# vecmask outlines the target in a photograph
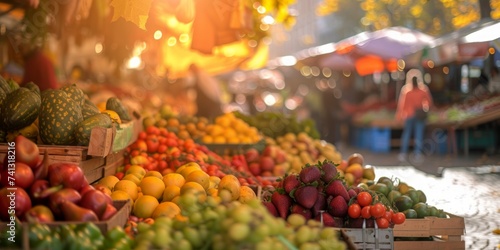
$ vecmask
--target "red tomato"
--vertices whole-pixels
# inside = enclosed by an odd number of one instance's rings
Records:
[[[373,205],[372,205],[370,209],[370,214],[375,218],[379,218],[385,215],[386,210],[385,206],[381,203],[377,203]]]
[[[402,212],[397,212],[392,215],[392,222],[395,224],[401,224],[405,222],[406,218],[405,214]]]
[[[159,135],[160,133],[160,131],[158,127],[154,126],[148,126],[146,129],[146,133],[150,135]]]
[[[392,217],[394,213],[392,210],[387,210],[389,211],[386,211],[383,217],[385,218],[390,222],[392,221]]]
[[[138,139],[143,140],[145,140],[147,136],[147,133],[145,131],[141,131],[140,133],[139,131],[138,138]]]
[[[357,198],[358,204],[362,207],[364,207],[370,205],[372,202],[372,197],[370,193],[365,191],[363,191],[357,194]]]
[[[378,228],[383,229],[385,229],[389,227],[389,222],[386,218],[382,217],[378,218],[377,217],[376,221]]]
[[[366,219],[367,219],[371,218],[371,214],[370,211],[371,207],[369,204],[368,206],[364,206],[361,210],[361,216]]]
[[[350,205],[348,209],[348,213],[349,217],[350,217],[355,219],[360,217],[361,215],[361,208],[359,204],[355,203],[354,203]]]

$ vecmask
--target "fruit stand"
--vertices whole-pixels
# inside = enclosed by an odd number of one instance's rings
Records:
[[[287,131],[266,135],[241,119],[241,114],[226,113],[185,133],[177,134],[197,119],[183,119],[167,114],[163,117],[136,119],[124,124],[115,123],[110,127],[93,126],[90,134],[88,146],[69,146],[45,145],[36,138],[29,139],[21,134],[17,134],[14,141],[2,145],[3,167],[2,177],[3,193],[15,187],[17,204],[14,212],[19,216],[14,222],[15,248],[30,249],[44,248],[59,249],[78,243],[63,239],[65,234],[78,234],[95,226],[100,233],[83,237],[99,237],[99,243],[92,249],[104,249],[114,244],[122,244],[129,248],[172,248],[173,244],[194,248],[220,249],[228,245],[249,249],[261,249],[270,247],[334,249],[406,249],[422,247],[441,249],[466,249],[463,239],[464,220],[426,203],[426,194],[401,180],[376,175],[375,169],[365,163],[362,154],[342,156],[332,144],[310,137],[315,134],[310,127],[296,132]],[[224,127],[242,135],[239,143],[219,144],[229,139],[224,132]],[[115,144],[119,137],[117,126],[128,132],[126,144]],[[3,214],[4,232],[11,231],[7,223],[13,217]],[[283,127],[294,118],[274,120]],[[96,144],[100,147],[96,156],[89,153]],[[1,200],[2,209],[8,210],[8,200]],[[10,157],[15,144],[16,158]],[[7,233],[1,241],[7,243],[9,238]],[[25,182],[7,182],[24,178]],[[24,177],[19,174],[24,164]],[[9,166],[15,161],[15,171]],[[41,243],[50,238],[50,243]]]

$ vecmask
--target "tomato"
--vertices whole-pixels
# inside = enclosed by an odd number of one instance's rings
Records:
[[[383,216],[385,218],[390,222],[392,221],[392,217],[394,213],[392,210],[387,210]]]
[[[392,215],[392,222],[395,224],[400,224],[404,223],[404,222],[406,219],[406,217],[404,213],[402,212],[397,212]]]
[[[378,218],[377,217],[376,221],[378,228],[383,229],[388,228],[389,226],[389,222],[386,218],[382,217]]]
[[[381,203],[377,203],[373,205],[372,205],[370,209],[370,214],[375,218],[379,218],[385,215],[386,210],[384,205]]]
[[[370,205],[372,202],[372,197],[370,193],[365,191],[363,191],[357,194],[357,198],[358,204],[362,207],[364,207]]]
[[[361,208],[359,204],[355,203],[354,203],[350,205],[348,209],[348,213],[349,217],[353,218],[355,219],[360,217],[361,213]]]
[[[364,206],[361,210],[361,216],[366,219],[367,219],[371,218],[371,214],[370,209],[371,211],[371,207],[369,204],[368,206]]]
[[[140,133],[139,131],[138,138],[138,139],[143,140],[145,140],[147,136],[147,133],[145,131],[141,131]]]

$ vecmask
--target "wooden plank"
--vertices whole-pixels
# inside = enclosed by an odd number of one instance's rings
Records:
[[[394,240],[394,250],[420,250],[424,249],[441,250],[465,250],[465,241],[439,241],[435,240],[431,241],[404,241]]]
[[[461,236],[465,234],[465,222],[463,217],[458,216],[451,214],[447,214],[450,218],[440,218],[431,216],[420,219],[407,219],[403,224],[399,224],[394,226],[394,237],[429,237],[438,235],[443,236]]]
[[[40,155],[44,155],[45,150],[48,150],[50,156],[51,155],[56,155],[73,156],[77,156],[81,159],[86,159],[87,155],[87,149],[86,147],[76,146],[54,146],[38,145],[39,151],[40,151]],[[5,153],[8,151],[8,147],[6,143],[0,143],[0,153]]]

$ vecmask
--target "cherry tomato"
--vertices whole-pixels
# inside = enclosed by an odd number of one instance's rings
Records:
[[[365,191],[361,191],[363,192],[358,193],[357,198],[358,204],[362,207],[364,207],[370,205],[372,202],[372,197],[370,193]]]
[[[378,218],[377,217],[376,221],[378,228],[383,229],[388,228],[389,226],[389,222],[386,218],[382,217]]]
[[[348,209],[348,213],[349,217],[354,218],[359,218],[361,214],[361,208],[359,204],[355,203],[354,203],[350,205]]]
[[[366,219],[367,219],[371,218],[371,214],[370,209],[371,211],[371,207],[369,204],[368,206],[364,206],[361,210],[361,216]]]
[[[386,210],[384,205],[381,203],[377,203],[373,205],[372,205],[370,209],[370,214],[375,218],[379,218],[385,215]]]
[[[401,224],[405,222],[406,218],[405,214],[402,212],[397,212],[392,215],[392,222],[395,224]]]

